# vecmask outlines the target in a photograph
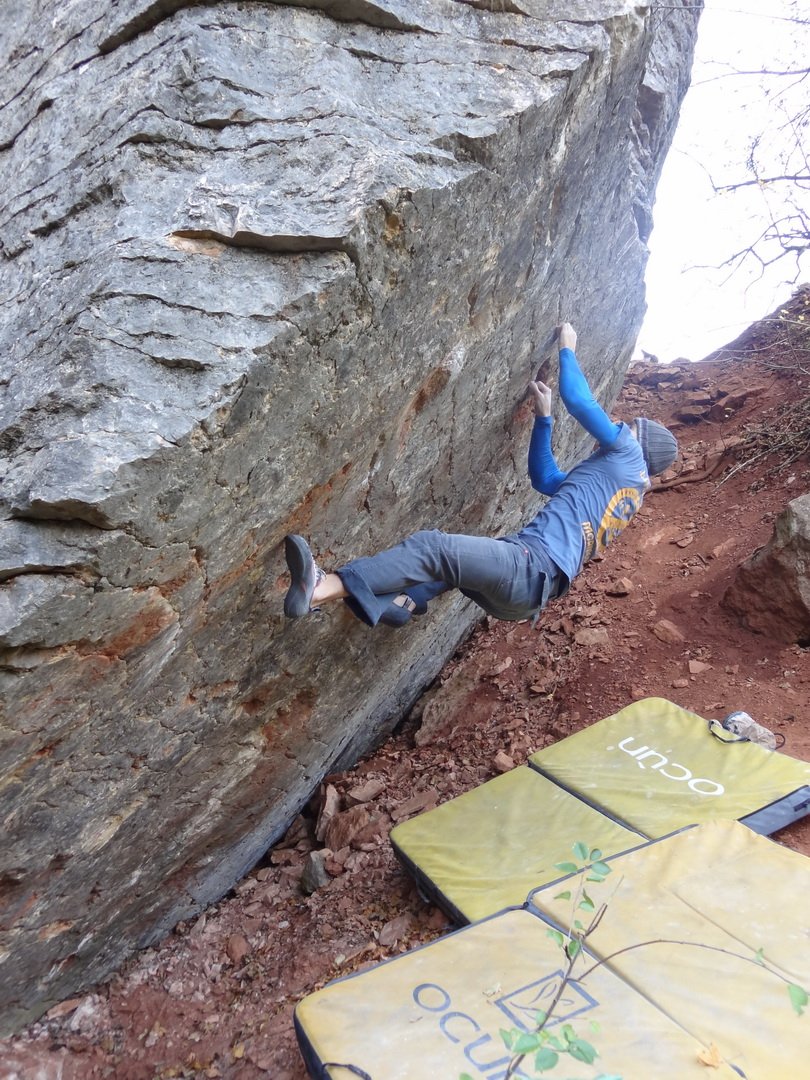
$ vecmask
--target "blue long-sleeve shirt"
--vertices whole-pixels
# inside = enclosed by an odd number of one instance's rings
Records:
[[[560,350],[560,372],[559,383],[560,395],[567,410],[599,444],[601,448],[607,450],[613,445],[618,437],[621,427],[610,419],[595,399],[571,349],[564,348]],[[552,417],[538,417],[535,421],[530,443],[528,465],[530,479],[534,488],[545,495],[554,495],[568,474],[558,468],[551,447]]]
[[[536,417],[529,448],[529,473],[533,488],[551,497],[545,508],[515,536],[522,542],[542,547],[564,574],[563,592],[589,559],[599,550],[604,548],[623,530],[640,507],[650,483],[640,446],[627,425],[613,423],[595,399],[571,349],[560,349],[560,395],[567,410],[599,444],[597,451],[567,473],[559,469],[551,448],[552,421],[550,417]]]

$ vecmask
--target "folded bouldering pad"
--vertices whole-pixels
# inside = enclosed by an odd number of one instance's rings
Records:
[[[739,819],[757,832],[768,834],[810,813],[810,764],[746,741],[738,741],[720,727],[664,699],[652,698],[635,702],[615,714],[531,756],[528,763],[549,778],[650,839],[663,836],[685,826],[718,819]]]
[[[590,882],[585,886],[596,907],[606,900],[607,910],[586,944],[627,983],[705,1046],[716,1045],[720,1058],[751,1080],[785,1080],[810,1075],[810,1011],[799,1016],[790,1001],[790,983],[810,991],[810,942],[807,898],[810,894],[810,860],[732,821],[718,821],[694,827],[606,861],[613,868],[602,884]],[[575,887],[572,879],[536,890],[528,905],[556,921],[565,930],[571,921],[571,903],[554,898]],[[677,1069],[665,1074],[678,1077]]]
[[[360,974],[331,984],[302,1000],[295,1010],[295,1024],[300,1047],[311,1078],[345,1080],[358,1076],[379,1080],[457,1080],[464,1073],[489,1080],[503,1080],[510,1059],[498,1030],[533,1031],[536,1012],[549,1002],[559,986],[564,964],[560,946],[548,936],[549,926],[529,910],[509,910]],[[588,978],[587,986],[571,983],[565,989],[550,1031],[570,1022],[576,1034],[592,1043],[600,1055],[592,1065],[566,1057],[557,1073],[582,1080],[608,1074],[632,1080],[666,1076],[683,1080],[706,1080],[706,1067],[698,1061],[701,1043],[606,968],[598,968]],[[731,1080],[737,1075],[724,1064],[711,1070],[712,1080]],[[514,1073],[518,1077],[536,1076],[533,1070]]]

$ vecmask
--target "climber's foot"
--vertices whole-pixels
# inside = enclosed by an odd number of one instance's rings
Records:
[[[300,536],[292,534],[285,537],[285,556],[291,579],[291,583],[284,600],[284,613],[286,617],[294,619],[307,615],[313,610],[312,601],[316,588],[326,575],[316,564],[306,540]]]

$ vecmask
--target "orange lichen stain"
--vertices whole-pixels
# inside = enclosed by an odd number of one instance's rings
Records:
[[[341,491],[345,485],[345,479],[354,465],[350,460],[345,464],[324,483],[311,488],[285,524],[284,533],[306,532],[313,516],[318,516],[316,512],[327,505],[335,493]]]
[[[272,694],[272,684],[267,685],[259,688],[248,698],[240,702],[240,706],[243,711],[250,716],[256,715],[264,710],[267,706]]]
[[[185,572],[170,580],[156,585],[156,587],[162,596],[168,598],[178,591],[194,579],[200,577],[200,572],[199,568],[196,564],[192,564],[187,568]]]
[[[261,728],[261,732],[268,746],[278,746],[286,734],[292,732],[300,734],[306,727],[310,718],[317,700],[317,694],[312,690],[304,690],[280,708]]]
[[[450,370],[445,366],[440,366],[431,371],[418,390],[412,402],[411,408],[417,416],[430,401],[440,393],[448,383],[450,376]]]
[[[38,932],[38,940],[43,941],[49,940],[66,932],[74,926],[74,921],[56,921],[42,927]]]
[[[76,654],[81,657],[82,667],[82,679],[85,685],[90,685],[108,678],[111,669],[123,662],[118,654],[107,652],[108,648],[103,645],[97,647],[106,650],[102,652],[93,651],[90,646],[83,644],[76,647]]]
[[[446,386],[450,378],[451,372],[449,367],[443,365],[433,369],[422,382],[406,408],[398,429],[398,446],[401,451],[407,439],[415,419],[433,399],[437,397]]]
[[[156,638],[168,627],[177,621],[177,613],[162,602],[141,612],[127,628],[96,650],[99,655],[114,658],[120,658],[144,646]]]
[[[242,563],[234,567],[221,576],[208,582],[204,593],[206,600],[213,596],[218,596],[236,583],[244,580],[256,565],[257,556],[254,552],[246,558]]]
[[[523,398],[517,402],[512,411],[508,427],[510,432],[516,429],[521,432],[525,430],[529,422],[533,412],[533,406],[531,402],[528,398]]]

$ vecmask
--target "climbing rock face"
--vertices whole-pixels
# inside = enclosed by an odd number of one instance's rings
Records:
[[[748,628],[779,642],[810,644],[810,493],[791,501],[775,522],[773,535],[768,543],[756,551],[737,568],[734,580],[723,598],[723,605],[737,615]]]
[[[223,894],[284,829],[323,775],[380,741],[476,618],[470,603],[449,595],[412,628],[370,632],[340,605],[294,624],[283,620],[283,536],[300,531],[330,568],[420,527],[508,533],[538,507],[524,474],[531,417],[520,400],[556,322],[571,318],[580,333],[580,358],[598,396],[609,403],[621,379],[644,308],[642,279],[653,191],[688,78],[697,13],[693,4],[656,13],[628,0],[479,0],[327,0],[282,4],[135,0],[59,5],[30,0],[5,17],[2,49],[0,287],[0,821],[0,1006],[6,1031],[109,973],[124,956]],[[564,464],[587,445],[569,423],[559,423],[555,446]]]

